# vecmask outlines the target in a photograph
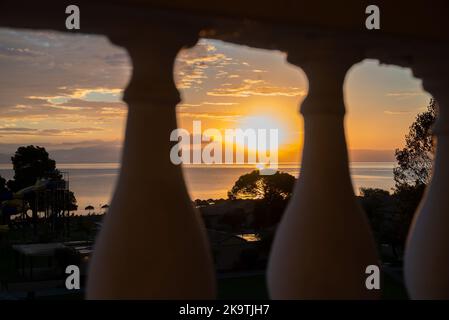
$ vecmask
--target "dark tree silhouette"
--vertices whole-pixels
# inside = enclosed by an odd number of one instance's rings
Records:
[[[85,210],[89,212],[89,215],[93,209],[94,211],[94,206],[90,205],[89,205],[85,207]]]
[[[11,159],[14,171],[14,180],[8,181],[8,187],[15,192],[24,188],[35,184],[38,179],[43,178],[52,178],[61,179],[61,176],[59,172],[56,168],[56,164],[55,160],[49,158],[48,152],[42,147],[30,145],[25,147],[19,147]]]
[[[237,208],[230,212],[227,212],[221,219],[220,223],[228,226],[232,229],[230,230],[238,231],[244,223],[246,219],[246,215],[245,211],[241,208]]]
[[[255,170],[247,174],[240,176],[229,193],[228,192],[229,199],[262,199],[267,201],[284,200],[289,198],[292,192],[295,181],[295,177],[287,173],[277,171],[274,175],[261,175],[259,170]]]
[[[56,161],[50,158],[48,152],[42,147],[30,145],[19,147],[11,159],[14,171],[14,180],[10,180],[6,183],[11,191],[16,192],[24,188],[35,185],[38,179],[49,179],[54,184],[61,185],[65,185],[65,181],[62,178],[60,171],[56,169]],[[74,210],[77,208],[75,195],[70,190],[68,193],[61,189],[55,189],[52,193],[44,192],[31,192],[25,195],[25,199],[28,203],[32,212],[34,224],[36,229],[37,212],[48,209],[51,203],[50,209],[53,214],[58,213],[64,210]]]
[[[431,129],[436,119],[437,111],[435,100],[431,99],[426,111],[417,115],[415,120],[410,127],[409,132],[405,138],[406,146],[402,149],[396,149],[395,154],[398,164],[394,171],[394,178],[397,189],[408,186],[412,186],[417,187],[428,184],[430,177],[435,149],[432,137]]]
[[[418,114],[409,129],[409,133],[405,137],[405,148],[395,150],[398,166],[394,168],[394,175],[395,185],[393,197],[396,207],[396,214],[391,217],[389,225],[391,229],[385,227],[385,222],[383,223],[382,232],[384,240],[396,244],[393,248],[397,246],[404,246],[410,224],[422,197],[426,186],[429,183],[435,150],[435,145],[433,139],[431,130],[437,115],[437,105],[435,100],[431,99],[426,111]]]
[[[395,199],[388,191],[375,188],[360,188],[360,201],[368,218],[375,237],[378,244],[389,244],[396,258],[398,258],[399,254],[397,249],[401,247],[405,239],[405,235],[403,226],[407,224],[402,220],[402,216],[398,210],[397,203],[394,199]]]
[[[4,192],[5,190],[6,192],[6,181],[0,174],[0,193]]]

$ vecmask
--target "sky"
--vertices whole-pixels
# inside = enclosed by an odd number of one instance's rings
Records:
[[[32,144],[46,147],[57,161],[70,162],[117,162],[122,144],[127,108],[120,98],[131,74],[130,60],[125,50],[113,45],[103,36],[83,35],[67,35],[60,33],[0,29],[0,162],[6,162],[18,146]],[[300,68],[286,62],[286,52],[256,49],[209,39],[200,39],[196,46],[180,51],[175,63],[174,78],[183,100],[177,107],[179,127],[192,131],[192,120],[202,120],[202,129],[213,128],[221,130],[229,128],[275,128],[279,130],[280,162],[299,161],[303,138],[302,119],[298,111],[301,101],[306,97],[308,88],[307,77]],[[431,96],[421,89],[421,81],[413,77],[409,69],[383,65],[374,60],[365,60],[351,68],[346,77],[344,91],[347,113],[345,124],[351,161],[394,161],[394,149],[403,147],[404,137],[417,113],[425,110]]]

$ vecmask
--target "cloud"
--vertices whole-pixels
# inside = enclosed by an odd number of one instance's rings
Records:
[[[176,60],[174,73],[176,86],[180,89],[195,89],[199,90],[203,84],[205,79],[209,79],[208,74],[214,72],[215,74],[212,78],[225,78],[229,72],[221,69],[229,65],[238,63],[224,53],[218,51],[217,47],[208,40],[201,39],[195,47],[181,51]]]
[[[208,105],[223,106],[227,106],[236,105],[239,103],[233,102],[205,102],[201,103],[204,105]]]
[[[19,110],[23,110],[32,109],[32,106],[26,105],[17,105],[12,108]]]
[[[0,56],[16,59],[31,58],[35,58],[43,55],[44,54],[38,51],[32,50],[28,48],[22,48],[6,47],[0,44]]]
[[[212,64],[227,59],[226,55],[222,53],[217,53],[209,54],[210,51],[207,50],[205,51],[209,53],[206,55],[181,55],[178,59],[179,62],[184,63],[187,65],[199,65]],[[201,47],[201,43],[199,46]]]
[[[203,79],[207,78],[205,71],[210,68],[225,64],[229,59],[225,54],[217,52],[217,48],[211,44],[203,40],[201,40],[194,48],[181,51],[176,60],[175,69],[175,83],[179,89],[183,89],[198,88],[203,83]]]
[[[123,116],[127,114],[127,110],[126,108],[108,107],[102,107],[100,113],[100,114],[105,115],[121,115]]]
[[[120,97],[123,90],[119,88],[107,88],[103,87],[95,88],[76,88],[60,87],[57,89],[64,92],[60,95],[48,96],[27,96],[26,99],[37,100],[42,100],[57,105],[62,104],[72,99],[76,99],[88,101],[120,101]]]
[[[112,66],[116,66],[127,67],[130,65],[130,60],[128,54],[125,52],[115,52],[117,53],[106,54],[103,58],[106,63]]]
[[[25,133],[30,132],[36,132],[36,129],[27,128],[17,127],[2,127],[4,128],[0,128],[0,132],[4,133],[13,132]]]
[[[223,70],[219,70],[215,77],[218,78],[223,78],[227,77],[228,73],[228,72]]]
[[[238,120],[238,119],[242,117],[242,115],[233,114],[221,113],[216,113],[210,114],[212,113],[196,112],[179,112],[180,117],[187,117],[197,119],[211,119],[223,121],[227,121],[234,122]]]
[[[194,108],[204,106],[231,106],[239,104],[236,102],[210,102],[206,101],[198,104],[188,104],[184,103],[178,104],[178,108],[182,109],[189,108]]]
[[[104,36],[66,34],[55,32],[42,32],[23,30],[0,29],[0,135],[3,142],[26,144],[42,141],[48,144],[57,141],[71,141],[82,138],[93,138],[112,139],[121,138],[124,121],[127,111],[126,104],[121,101],[121,95],[129,80],[131,71],[128,55],[124,49],[111,45],[110,41]]]
[[[103,128],[91,127],[72,128],[56,129],[44,129],[21,127],[0,127],[0,133],[4,136],[9,135],[20,136],[24,135],[45,136],[64,136],[81,134],[90,133],[98,131],[103,131]]]
[[[74,128],[54,129],[47,129],[39,130],[39,134],[48,135],[75,135],[79,134],[90,133],[98,131],[103,131],[104,129],[103,128],[93,127],[82,127],[80,128]]]
[[[305,90],[297,87],[281,86],[277,86],[271,85],[266,82],[262,80],[257,80],[245,79],[241,84],[233,85],[229,85],[225,87],[217,88],[211,91],[207,92],[207,95],[212,96],[222,96],[239,97],[262,96],[280,96],[291,97],[302,96],[306,94]]]
[[[179,108],[184,108],[195,107],[199,107],[202,105],[200,104],[193,104],[185,103],[181,103],[176,106]]]
[[[49,103],[45,100],[39,100],[35,99],[42,104],[26,105],[28,106],[20,105],[8,108],[0,108],[0,126],[4,126],[8,123],[19,122],[36,122],[49,121],[54,124],[59,123],[87,123],[100,122],[105,123],[123,119],[127,113],[127,108],[125,104],[121,102],[104,102],[88,101],[76,99],[69,100],[63,104],[53,104]]]
[[[411,92],[407,92],[403,91],[404,92],[391,92],[386,94],[386,96],[390,97],[394,97],[400,99],[404,99],[423,95],[423,92],[414,92],[416,91]]]
[[[415,112],[412,111],[397,111],[385,110],[384,113],[390,115],[397,115],[410,114]]]
[[[48,107],[52,108],[66,110],[75,111],[79,111],[84,109],[86,108],[71,106],[54,105],[51,105]]]

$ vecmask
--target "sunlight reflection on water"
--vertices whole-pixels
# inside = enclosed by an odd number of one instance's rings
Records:
[[[101,206],[109,203],[118,175],[119,163],[99,163],[65,164],[61,163],[57,167],[62,171],[69,172],[70,189],[74,191],[80,208],[76,214],[88,213],[83,209],[89,205],[95,206],[94,212],[102,212]],[[184,167],[184,173],[188,189],[192,199],[227,198],[227,192],[239,176],[255,169],[253,165],[225,165],[207,166],[193,165]],[[388,162],[352,162],[351,167],[354,189],[357,195],[360,187],[368,187],[385,189],[390,191],[394,185],[393,176],[393,168],[396,163]],[[297,177],[299,173],[299,165],[292,164],[280,164],[279,170],[289,173]],[[7,179],[12,179],[13,173],[11,165],[7,164],[0,164],[0,175]]]

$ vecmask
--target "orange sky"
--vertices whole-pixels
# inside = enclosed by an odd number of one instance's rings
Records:
[[[93,155],[99,152],[97,148],[111,146],[118,149],[122,141],[127,107],[119,100],[130,75],[129,58],[124,50],[113,46],[103,37],[0,29],[0,154],[9,154],[20,144],[38,144],[54,150],[67,150],[75,148],[90,148]],[[203,129],[210,128],[224,129],[258,125],[266,125],[278,128],[280,133],[280,161],[298,161],[302,139],[302,120],[298,112],[299,105],[307,93],[307,78],[301,69],[285,62],[286,54],[281,52],[248,48],[212,40],[202,39],[195,47],[181,52],[176,60],[174,77],[183,99],[177,108],[180,127],[191,130],[192,120],[201,120]],[[417,113],[424,110],[430,98],[428,94],[422,91],[420,81],[412,77],[410,70],[392,66],[380,66],[375,60],[365,61],[352,67],[346,78],[344,91],[347,108],[346,129],[349,148],[353,150],[353,160],[380,160],[391,160],[394,149],[402,146],[404,135]]]
[[[210,40],[201,40],[196,47],[182,52],[178,57],[175,73],[178,85],[183,95],[183,103],[179,105],[178,118],[181,126],[189,129],[193,120],[201,119],[204,125],[217,128],[239,127],[248,119],[258,116],[272,119],[272,126],[276,123],[283,137],[280,141],[280,160],[285,162],[298,161],[303,138],[302,131],[302,119],[298,111],[301,102],[307,94],[307,78],[301,69],[286,62],[286,54],[281,52],[248,48]],[[394,148],[402,147],[404,136],[417,113],[424,110],[430,98],[428,94],[422,91],[420,81],[412,77],[410,70],[393,66],[380,66],[377,61],[367,60],[354,66],[349,72],[345,81],[344,92],[347,109],[346,126],[347,139],[353,160],[368,159],[372,157],[376,161],[379,157],[385,160],[392,160]]]

